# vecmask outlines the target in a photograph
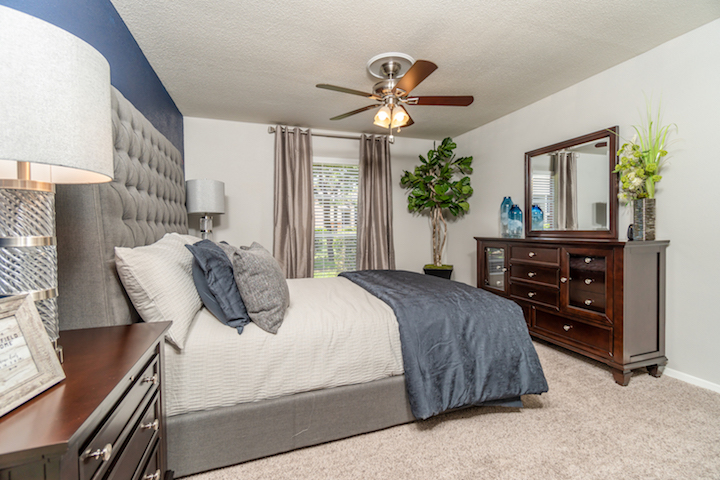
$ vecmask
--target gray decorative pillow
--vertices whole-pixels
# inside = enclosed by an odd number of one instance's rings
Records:
[[[265,331],[276,334],[284,318],[285,312],[289,304],[289,291],[287,282],[278,263],[270,253],[255,241],[250,247],[243,247],[237,248],[223,243],[219,244],[231,259],[236,283],[248,312],[250,319]]]

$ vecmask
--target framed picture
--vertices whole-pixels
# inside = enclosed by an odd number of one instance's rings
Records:
[[[0,416],[4,415],[64,379],[65,375],[51,342],[45,330],[35,305],[29,295],[7,297],[0,299]]]

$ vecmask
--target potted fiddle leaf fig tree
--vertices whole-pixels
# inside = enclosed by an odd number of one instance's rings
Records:
[[[452,273],[453,266],[442,264],[442,256],[447,237],[447,225],[445,213],[457,217],[464,215],[469,209],[468,199],[473,193],[469,176],[473,171],[472,166],[473,156],[457,158],[452,151],[458,146],[448,136],[437,146],[433,144],[433,149],[429,151],[426,158],[419,154],[420,163],[412,172],[404,171],[401,180],[401,185],[408,190],[408,211],[422,214],[426,212],[430,216],[432,228],[433,262],[424,267],[425,273],[443,277],[449,279]]]

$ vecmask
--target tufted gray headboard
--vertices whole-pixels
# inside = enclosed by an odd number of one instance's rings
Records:
[[[112,87],[114,149],[114,179],[110,183],[95,185],[58,185],[56,196],[58,255],[58,304],[61,330],[132,323],[140,320],[118,278],[114,260],[114,246],[131,247],[152,244],[168,232],[187,233],[187,214],[185,204],[185,185],[181,153],[127,100],[116,89]]]

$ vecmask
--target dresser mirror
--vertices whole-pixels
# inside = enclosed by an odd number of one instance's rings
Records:
[[[557,238],[617,239],[618,183],[613,171],[617,162],[617,141],[618,127],[615,126],[525,153],[525,165],[526,169],[524,218],[526,237]]]

